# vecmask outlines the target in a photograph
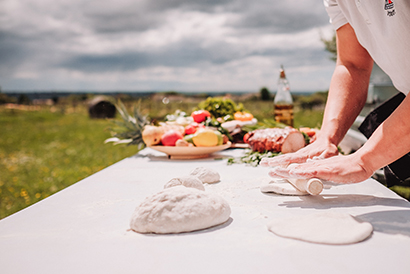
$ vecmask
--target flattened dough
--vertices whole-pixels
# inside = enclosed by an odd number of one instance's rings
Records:
[[[351,244],[363,241],[372,234],[373,228],[371,224],[367,222],[360,222],[348,214],[342,213],[322,212],[320,213],[312,214],[271,221],[268,225],[268,229],[275,234],[282,237],[295,239],[308,242],[323,244],[338,245]]]
[[[130,224],[132,230],[141,233],[157,233],[162,234],[188,232],[204,229],[224,223],[229,219],[231,211],[230,207],[226,200],[218,195],[202,191],[192,188],[188,188],[181,186],[177,186],[165,189],[147,198],[137,207],[132,216]]]
[[[212,169],[204,167],[198,167],[196,168],[190,172],[190,176],[191,175],[195,176],[205,184],[205,183],[210,184],[215,183],[220,181],[220,174],[216,171]]]
[[[265,180],[260,187],[261,192],[268,193],[274,193],[282,195],[297,196],[310,195],[306,192],[303,192],[297,189],[291,184],[284,179],[277,179],[268,181]]]
[[[188,175],[189,176],[184,176],[172,179],[164,185],[164,188],[168,188],[177,186],[181,185],[187,187],[194,188],[205,191],[205,188],[201,180],[194,176]]]

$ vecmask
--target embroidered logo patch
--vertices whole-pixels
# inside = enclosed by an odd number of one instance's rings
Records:
[[[385,0],[385,10],[391,9],[394,8],[394,4],[393,1],[389,0]]]
[[[394,4],[392,0],[385,0],[385,4],[384,8],[387,12],[387,16],[391,17],[395,15],[396,13],[396,12],[394,8]]]

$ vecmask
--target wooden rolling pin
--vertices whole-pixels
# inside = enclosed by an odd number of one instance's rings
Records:
[[[320,179],[314,178],[310,179],[287,179],[295,188],[303,192],[308,193],[312,195],[317,195],[321,193],[323,189],[323,183]],[[293,163],[289,165],[288,164],[287,168],[296,166],[299,164]]]
[[[317,195],[321,193],[323,189],[323,184],[321,180],[316,178],[311,178],[313,179],[287,179],[289,182],[291,184],[297,189],[302,192],[308,193],[312,195]]]

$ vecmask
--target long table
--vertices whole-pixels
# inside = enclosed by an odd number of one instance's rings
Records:
[[[242,149],[230,149],[214,154],[208,158],[192,160],[171,160],[164,154],[148,148],[133,156],[125,159],[27,208],[0,221],[0,273],[123,273],[279,273],[410,273],[410,203],[397,195],[373,179],[369,179],[358,184],[334,186],[324,190],[320,196],[285,196],[261,193],[259,186],[268,179],[268,169],[263,167],[253,167],[242,164],[227,165],[226,157],[243,155]],[[164,184],[173,178],[186,175],[193,169],[200,166],[212,168],[221,174],[221,182],[206,186],[206,191],[216,193],[224,197],[230,204],[232,211],[230,220],[222,225],[196,232],[169,235],[139,234],[129,229],[130,218],[135,208],[146,197],[163,189]],[[371,237],[360,243],[348,245],[327,245],[310,243],[279,237],[268,231],[267,224],[270,220],[326,211],[348,213],[372,224],[375,229]]]

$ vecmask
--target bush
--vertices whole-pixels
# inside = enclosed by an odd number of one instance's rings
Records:
[[[264,88],[261,88],[260,93],[261,100],[265,101],[269,101],[271,98],[271,96],[269,91],[266,87],[262,87]]]
[[[12,103],[16,103],[15,98],[10,97],[5,94],[0,92],[0,105],[3,104]]]
[[[327,98],[327,92],[317,92],[309,96],[298,97],[296,101],[299,104],[301,108],[311,110],[316,107],[321,107],[325,105]]]

